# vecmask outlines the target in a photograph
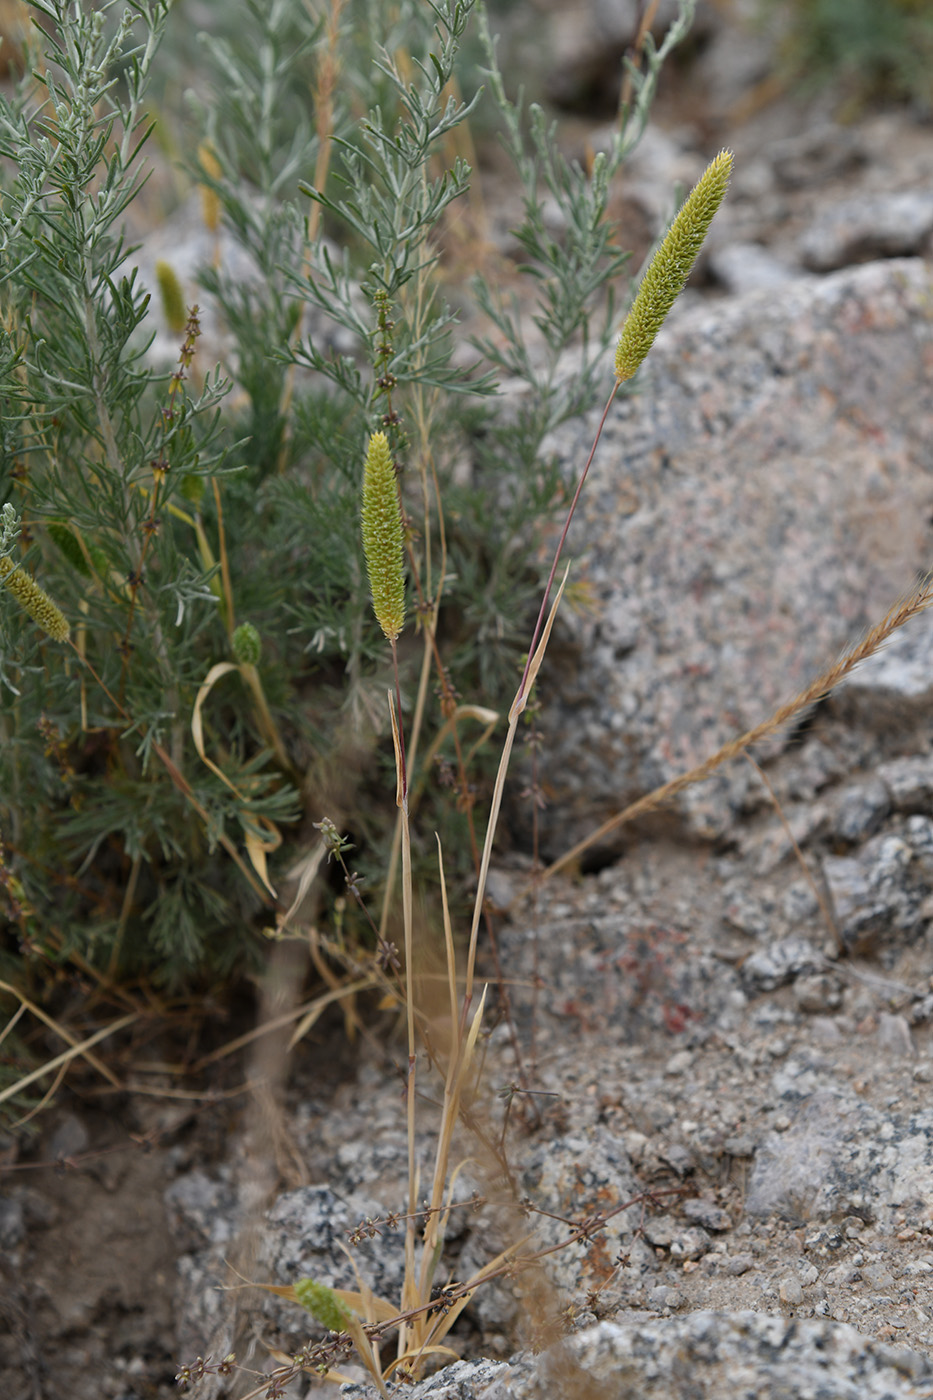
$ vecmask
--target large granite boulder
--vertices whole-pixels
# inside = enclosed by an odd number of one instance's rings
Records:
[[[592,606],[580,613],[565,609],[540,680],[547,754],[543,779],[551,801],[541,820],[545,850],[554,856],[628,802],[704,759],[795,694],[888,609],[930,563],[930,516],[933,505],[933,400],[928,392],[933,349],[933,270],[920,258],[868,264],[723,301],[676,310],[645,364],[635,392],[614,405],[567,545]],[[687,791],[678,808],[696,835],[726,830],[753,775],[741,763],[715,781]],[[549,442],[571,478],[582,466],[598,420],[598,412],[566,426]],[[625,842],[623,831],[603,858]]]

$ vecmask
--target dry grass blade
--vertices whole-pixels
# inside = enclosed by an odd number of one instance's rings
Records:
[[[545,625],[509,712],[509,727],[504,744],[491,802],[474,906],[468,955],[465,991],[465,1005],[469,1004],[472,992],[477,944],[487,879],[506,777],[519,718],[525,707],[544,657],[556,615],[567,581],[570,565],[565,570],[560,586],[551,606]]]
[[[933,600],[933,574],[927,574],[914,592],[894,605],[884,619],[869,630],[861,640],[793,699],[783,705],[766,720],[723,746],[703,763],[645,795],[608,820],[545,869],[538,878],[546,879],[577,860],[588,849],[627,822],[654,811],[690,786],[705,779],[727,762],[742,755],[752,746],[778,732],[810,706],[824,698],[862,662],[875,654],[895,631],[927,608]]]
[[[28,1011],[54,1031],[70,1046],[75,1047],[78,1043],[76,1038],[67,1029],[30,1000],[15,986],[4,981],[0,981],[0,991],[6,991],[17,997],[21,1004],[13,1020],[0,1035],[0,1043],[23,1013]],[[90,1065],[94,1068],[118,1090],[122,1087],[119,1079],[101,1059],[85,1049],[84,1055]]]
[[[0,1103],[4,1102],[22,1091],[31,1084],[80,1056],[85,1056],[91,1047],[115,1033],[140,1019],[140,1013],[129,1013],[111,1024],[102,1028],[82,1042],[72,1044],[70,1048],[0,1092]],[[0,987],[9,989],[8,984],[2,983]]]
[[[266,1021],[201,1058],[192,1068],[192,1073],[197,1073],[211,1064],[225,1058],[262,1037],[302,1017],[301,1023],[294,1033],[287,1048],[291,1050],[313,1025],[327,1006],[342,998],[377,985],[377,978],[364,978],[337,988],[297,1007],[291,1008],[280,1016]]]

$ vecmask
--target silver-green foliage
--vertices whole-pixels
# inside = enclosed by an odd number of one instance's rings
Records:
[[[0,832],[22,886],[19,929],[49,957],[75,948],[97,964],[179,984],[200,973],[215,981],[241,962],[273,915],[252,854],[275,826],[288,841],[288,818],[322,819],[321,792],[373,844],[395,815],[367,753],[384,714],[385,646],[370,613],[358,528],[361,462],[370,433],[383,432],[400,473],[412,598],[424,620],[442,588],[444,658],[458,687],[492,701],[510,685],[539,578],[526,547],[562,498],[561,483],[539,452],[547,431],[591,402],[616,324],[610,293],[625,261],[606,216],[611,180],[642,129],[661,61],[687,29],[694,0],[681,0],[679,20],[633,79],[634,100],[614,146],[589,172],[560,156],[544,115],[509,96],[477,0],[399,0],[390,13],[376,0],[348,0],[340,7],[293,0],[234,0],[213,12],[196,54],[173,32],[187,12],[162,0],[39,1],[35,51],[15,90],[0,99],[0,492],[25,522],[13,556],[65,608],[75,647],[63,656],[0,595]],[[253,271],[246,277],[223,255],[202,270],[202,293],[233,339],[223,376],[199,361],[197,316],[190,317],[174,375],[159,375],[147,356],[149,304],[122,229],[142,188],[153,95],[187,115],[162,119],[162,146],[175,141]],[[480,278],[471,291],[499,333],[476,341],[468,364],[457,323],[466,286],[450,287],[439,260],[448,227],[473,179],[459,139],[482,102],[495,109],[522,189],[524,267],[537,280],[542,358],[529,354],[517,308]],[[494,396],[497,375],[526,382],[518,413],[501,415]],[[567,234],[554,238],[542,217],[546,197],[559,204]],[[200,686],[215,677],[200,703],[202,756],[190,727]],[[411,776],[427,799],[442,802],[428,774]],[[568,348],[577,354],[577,372],[563,374]]]

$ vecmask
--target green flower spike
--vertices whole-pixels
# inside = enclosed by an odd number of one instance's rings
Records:
[[[326,1285],[305,1277],[297,1281],[294,1287],[294,1293],[297,1300],[319,1323],[330,1331],[338,1333],[346,1330],[351,1315],[331,1288]]]
[[[27,573],[11,562],[9,558],[4,557],[0,559],[0,580],[39,627],[55,640],[61,642],[67,641],[70,634],[69,624],[61,611]]]
[[[404,624],[405,596],[404,569],[404,541],[401,511],[394,467],[387,437],[383,432],[371,434],[365,459],[361,519],[363,544],[375,615],[387,638],[394,643]]]
[[[158,259],[155,266],[155,273],[161,297],[163,311],[168,328],[174,334],[179,335],[184,331],[187,321],[187,312],[184,295],[179,279],[172,265],[164,260]]]
[[[648,353],[664,320],[684,286],[705,238],[712,220],[725,194],[733,162],[732,153],[724,149],[710,164],[684,203],[649,266],[622,329],[615,356],[615,374],[620,383],[632,377]]]

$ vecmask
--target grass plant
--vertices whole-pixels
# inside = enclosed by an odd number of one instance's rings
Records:
[[[492,268],[470,206],[469,127],[483,77],[463,59],[477,0],[402,4],[379,25],[364,0],[304,4],[236,0],[205,34],[186,129],[146,117],[148,97],[179,90],[158,71],[161,51],[182,62],[166,0],[87,6],[40,0],[22,73],[0,103],[0,404],[0,497],[21,524],[0,597],[0,833],[18,893],[5,971],[16,981],[26,965],[32,990],[64,962],[159,1004],[261,967],[264,931],[284,924],[277,887],[305,850],[304,833],[326,810],[386,871],[382,907],[391,909],[398,829],[382,800],[380,635],[367,616],[356,524],[360,441],[376,429],[404,469],[404,535],[418,629],[399,659],[406,707],[412,801],[448,835],[452,899],[459,908],[478,855],[471,806],[490,780],[488,735],[523,646],[522,621],[541,582],[534,535],[563,506],[563,484],[539,451],[547,432],[588,403],[615,328],[614,291],[625,260],[607,216],[610,181],[642,131],[661,64],[689,26],[690,0],[656,52],[648,42],[632,70],[630,108],[611,149],[587,170],[562,158],[541,110],[509,99],[486,21],[474,25],[485,50],[486,82],[523,189],[522,269],[539,286],[538,349],[528,347],[518,301],[480,273],[471,289],[491,328],[466,365],[442,249],[446,240],[472,241],[474,266]],[[202,268],[198,300],[229,337],[223,369],[204,363],[202,320],[165,257],[144,289],[124,229],[146,189],[145,143],[154,127],[164,149],[187,147],[187,178],[201,190],[203,223],[229,250]],[[63,656],[12,602],[29,577],[57,603],[72,634]],[[147,355],[155,293],[179,349],[174,368],[161,371]],[[499,413],[494,390],[502,374],[527,385],[517,421]],[[344,938],[372,951],[369,929],[350,908]],[[555,240],[542,221],[546,197],[560,209],[568,235]],[[311,897],[332,906],[335,893],[318,879]],[[424,842],[412,854],[420,871],[433,859]],[[564,374],[567,352],[576,354],[579,373]]]
[[[478,1286],[540,1262],[545,1253],[525,1236],[462,1284],[439,1285],[459,1168],[456,1128],[467,1121],[500,1167],[504,1129],[485,1130],[476,1102],[485,998],[477,971],[482,933],[496,951],[485,891],[509,765],[568,578],[557,579],[568,528],[613,400],[636,372],[686,279],[728,183],[731,155],[716,157],[661,241],[619,335],[613,295],[627,259],[606,216],[612,180],[643,131],[661,64],[690,26],[689,0],[656,48],[645,30],[629,67],[617,134],[588,169],[564,158],[542,111],[509,97],[479,0],[400,0],[389,14],[361,0],[241,0],[204,42],[205,73],[191,102],[198,128],[187,164],[208,231],[239,249],[201,270],[205,306],[230,338],[222,370],[201,364],[202,322],[169,261],[155,271],[166,321],[179,341],[175,366],[160,371],[148,355],[152,307],[127,246],[124,219],[143,189],[146,95],[172,14],[167,0],[112,0],[99,6],[35,0],[32,49],[11,94],[0,99],[0,892],[6,904],[0,992],[13,1007],[9,1032],[30,1016],[66,1039],[67,1050],[0,1089],[1,1105],[80,1059],[113,1080],[96,1047],[107,1037],[262,964],[267,940],[299,939],[325,988],[283,1014],[299,1039],[333,1001],[343,1002],[349,1031],[360,1029],[356,997],[373,989],[395,1003],[405,1024],[408,1199],[393,1221],[405,1230],[405,1280],[399,1300],[310,1280],[274,1288],[308,1309],[333,1336],[290,1360],[251,1393],[274,1395],[304,1369],[336,1374],[353,1349],[379,1390],[448,1354],[445,1338]],[[538,287],[531,347],[523,305],[481,270],[470,290],[486,322],[465,363],[445,246],[468,220],[470,123],[483,94],[462,53],[473,21],[485,52],[485,77],[522,193],[522,266]],[[618,823],[671,796],[800,713],[932,597],[928,583],[847,658],[749,735],[614,820]],[[545,435],[592,403],[616,339],[615,375],[599,428],[572,495],[541,456]],[[432,1163],[417,1160],[417,1087],[429,1064],[444,1084]],[[64,968],[101,1023],[76,1032],[40,1006]],[[427,874],[442,953],[440,1001],[422,965],[415,906]],[[537,530],[564,515],[550,567],[535,565]],[[494,401],[500,375],[522,383],[518,411],[503,415]],[[622,1207],[568,1223],[568,1242],[588,1238]],[[237,1367],[230,1357],[183,1368],[184,1383]],[[508,720],[497,767],[488,742],[501,712]],[[543,214],[546,197],[560,210],[565,233],[555,238]],[[346,859],[353,848],[370,877],[370,894]],[[272,1022],[226,1045],[224,1054],[269,1031]],[[398,1335],[391,1362],[380,1354],[390,1330]]]

